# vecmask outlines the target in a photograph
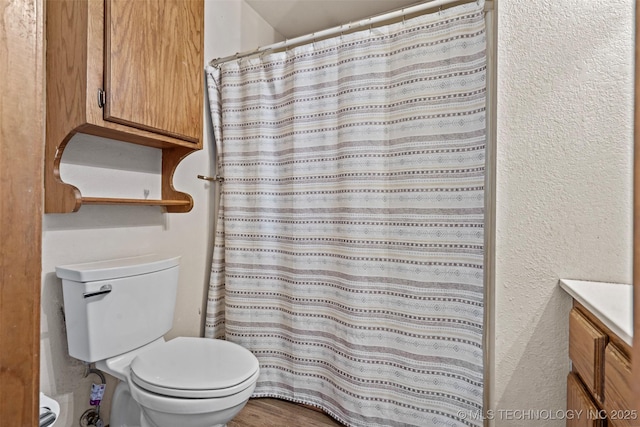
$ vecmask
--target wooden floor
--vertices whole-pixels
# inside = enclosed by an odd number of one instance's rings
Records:
[[[342,425],[323,413],[297,404],[277,399],[263,398],[251,399],[243,409],[232,421],[227,424],[227,427],[334,427],[342,426]]]

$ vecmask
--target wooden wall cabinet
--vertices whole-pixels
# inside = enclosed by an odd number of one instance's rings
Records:
[[[45,213],[63,213],[77,211],[82,204],[139,204],[164,206],[168,212],[188,212],[193,206],[192,196],[175,190],[172,183],[173,174],[180,161],[189,154],[202,148],[204,64],[203,50],[204,18],[204,0],[52,0],[46,2],[46,94]],[[77,133],[83,133],[162,149],[162,200],[152,200],[83,197],[76,187],[62,182],[59,169],[61,157],[68,142]]]
[[[569,326],[569,353],[572,364],[572,371],[567,378],[567,408],[575,413],[582,410],[580,418],[567,419],[567,427],[628,427],[640,425],[640,415],[633,406],[633,394],[631,390],[631,348],[580,304],[574,301],[574,307],[571,312]]]

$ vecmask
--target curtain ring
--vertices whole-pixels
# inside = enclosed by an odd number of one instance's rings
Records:
[[[345,26],[347,27],[347,31],[349,31],[351,29],[351,25],[352,21],[348,21],[350,22]],[[342,30],[341,33],[341,39],[344,35],[344,30]]]

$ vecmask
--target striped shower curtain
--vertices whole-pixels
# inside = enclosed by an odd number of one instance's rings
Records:
[[[220,173],[224,175],[207,311],[206,336],[234,341],[251,350],[259,358],[261,371],[254,397],[275,397],[316,406],[349,426],[481,426],[483,394],[483,294],[486,50],[483,2],[474,2],[382,27],[369,29],[276,53],[230,62],[206,70]]]

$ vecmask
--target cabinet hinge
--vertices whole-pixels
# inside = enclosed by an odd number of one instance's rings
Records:
[[[98,89],[97,95],[97,99],[99,108],[103,108],[105,106],[106,100],[106,94],[104,90],[102,89]]]

